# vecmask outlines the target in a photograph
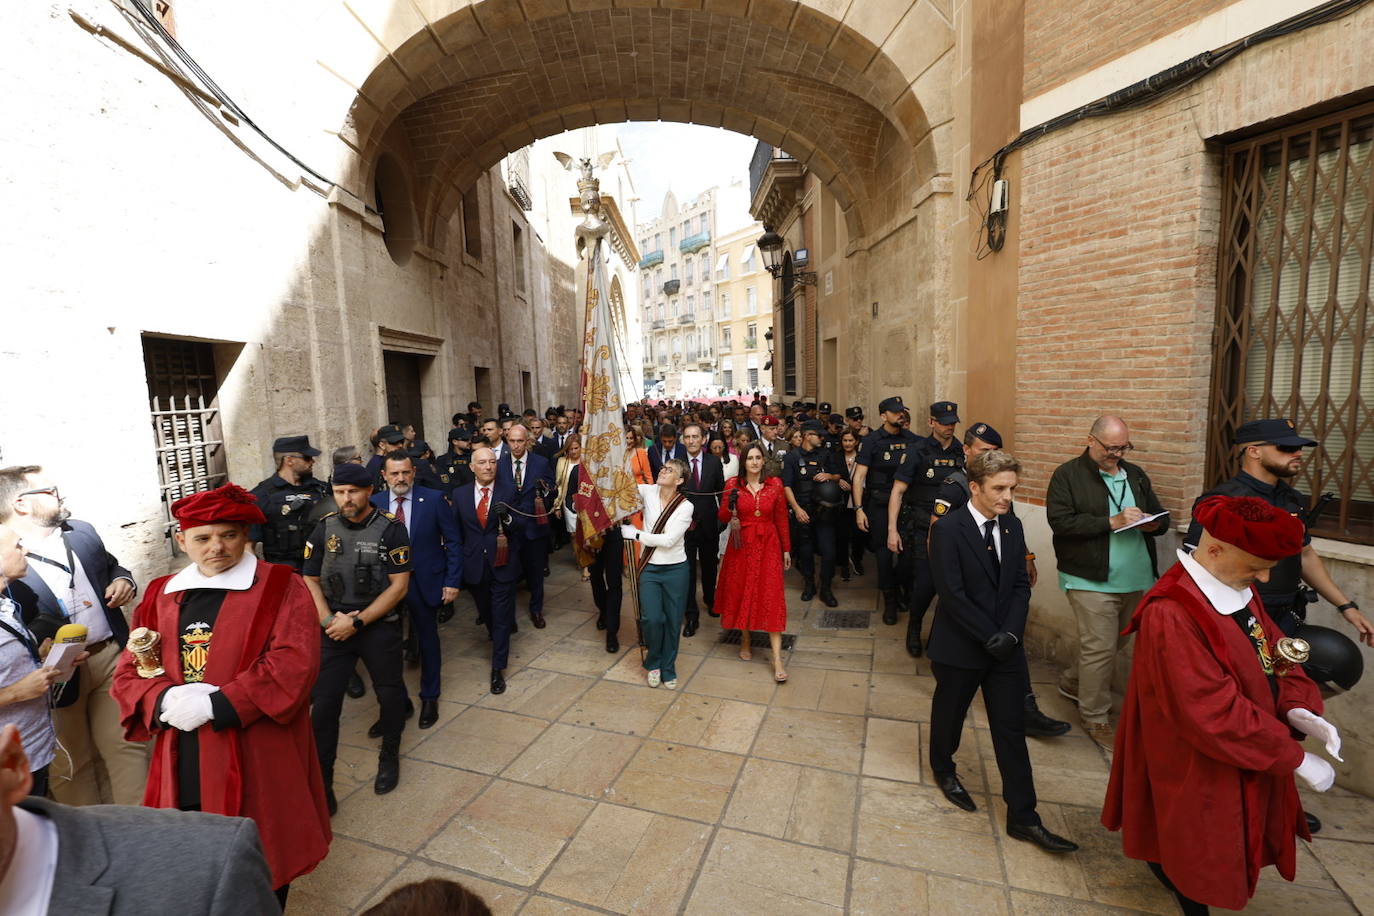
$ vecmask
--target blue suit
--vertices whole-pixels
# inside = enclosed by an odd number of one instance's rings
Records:
[[[508,485],[513,492],[512,504],[523,529],[523,536],[511,544],[512,550],[518,550],[524,576],[530,592],[529,613],[537,624],[543,615],[544,573],[547,566],[552,526],[558,519],[553,468],[545,458],[530,451],[526,450],[521,486],[515,487],[513,458],[507,449],[498,460],[496,482]],[[535,522],[535,500],[540,490],[539,482],[544,481],[544,506],[550,523],[542,525]]]
[[[664,455],[665,451],[661,442],[655,442],[655,444],[647,449],[651,470],[655,479],[665,462]],[[685,461],[689,456],[684,445],[678,440],[672,449],[667,450],[667,456],[669,460],[679,458]]]
[[[481,620],[488,628],[493,643],[492,670],[503,670],[507,663],[511,631],[514,624],[514,591],[521,572],[520,553],[514,548],[523,538],[522,519],[511,512],[511,523],[506,532],[510,545],[508,563],[496,567],[497,540],[500,529],[499,504],[514,505],[515,495],[513,485],[498,478],[493,484],[486,526],[478,524],[477,501],[480,489],[476,481],[453,490],[453,508],[461,541],[462,581],[473,597]]]
[[[441,653],[437,626],[437,610],[442,601],[442,588],[459,588],[461,579],[461,540],[456,521],[448,504],[440,492],[416,485],[406,497],[404,504],[411,545],[411,573],[406,601],[418,643],[421,666],[421,700],[437,700],[440,690]],[[392,493],[384,492],[372,496],[372,504],[383,511],[392,511]]]

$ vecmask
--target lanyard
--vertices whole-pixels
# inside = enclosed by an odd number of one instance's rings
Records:
[[[1129,483],[1128,479],[1123,476],[1119,481],[1121,486],[1118,492],[1115,485],[1118,481],[1114,479],[1106,481],[1109,493],[1109,499],[1111,506],[1118,513],[1123,510],[1123,505]]]
[[[36,640],[22,625],[17,629],[0,616],[0,627],[15,636],[28,652],[37,667],[42,667],[43,661],[39,654]],[[9,603],[7,607],[17,613],[17,605],[10,599],[6,599]]]
[[[60,562],[34,552],[28,555],[30,559],[55,567],[68,575],[69,579],[68,590],[75,592],[75,563],[72,550],[64,535],[59,534],[65,549],[67,561],[65,565]]]

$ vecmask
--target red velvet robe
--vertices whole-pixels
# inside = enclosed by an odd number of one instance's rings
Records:
[[[217,685],[236,711],[242,726],[217,732],[207,723],[198,730],[202,811],[250,818],[256,822],[275,888],[309,872],[327,855],[332,836],[309,712],[310,694],[320,667],[320,636],[316,608],[302,580],[287,567],[259,562],[251,589],[227,592],[215,623],[204,682]],[[152,582],[134,615],[131,627],[146,626],[161,633],[161,663],[167,674],[146,680],[136,673],[132,653],[124,652],[116,669],[112,693],[119,705],[128,740],[155,740],[144,805],[171,808],[178,807],[176,730],[155,722],[159,697],[169,687],[183,683],[179,642],[180,610],[176,595],[163,594],[169,576]]]
[[[1252,645],[1240,628],[1215,611],[1179,562],[1144,596],[1127,631],[1138,632],[1102,820],[1107,829],[1122,831],[1125,856],[1159,863],[1181,893],[1201,903],[1240,910],[1254,893],[1260,869],[1274,863],[1284,879],[1294,879],[1296,835],[1310,841],[1296,788],[1294,770],[1303,761],[1302,735],[1287,724],[1287,712],[1298,707],[1322,714],[1320,691],[1299,667],[1278,678],[1277,701]],[[1271,641],[1283,635],[1254,598],[1249,607]]]
[[[728,523],[731,517],[729,505],[732,492],[739,490],[738,513],[741,525],[741,547],[727,546],[718,577],[714,610],[721,615],[721,626],[726,629],[747,629],[764,632],[783,632],[786,628],[786,609],[782,560],[782,552],[790,552],[790,534],[786,497],[779,478],[767,478],[757,497],[735,477],[727,481],[718,514],[721,524]]]

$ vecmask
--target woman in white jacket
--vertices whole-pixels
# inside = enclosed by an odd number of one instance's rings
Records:
[[[622,526],[622,536],[652,550],[638,579],[642,635],[647,648],[645,664],[648,687],[677,688],[675,663],[685,610],[689,576],[684,540],[693,518],[693,506],[679,491],[688,473],[686,461],[672,458],[660,468],[656,485],[638,485],[643,506],[643,530],[627,524]],[[668,516],[661,527],[658,522],[666,512]]]

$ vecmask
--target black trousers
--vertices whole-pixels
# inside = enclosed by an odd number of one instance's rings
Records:
[[[897,588],[899,584],[895,567],[896,557],[887,547],[888,525],[887,494],[880,497],[875,495],[870,499],[866,497],[865,512],[869,527],[868,535],[871,548],[875,556],[875,564],[877,571],[877,582],[880,590],[887,591]]]
[[[1008,823],[1027,826],[1040,825],[1025,732],[1025,687],[1027,666],[1023,650],[1019,648],[1013,658],[999,663],[989,658],[988,665],[980,669],[968,669],[932,662],[931,669],[937,682],[932,701],[929,759],[932,773],[938,778],[955,774],[954,756],[958,749],[967,711],[976,693],[981,689],[1008,812]]]
[[[921,637],[923,622],[927,612],[937,594],[937,590],[926,549],[923,542],[918,555],[912,557],[912,565],[908,606],[910,612],[906,637],[908,645]]]
[[[812,579],[816,574],[815,556],[820,554],[820,584],[829,587],[833,578],[836,559],[835,526],[831,523],[820,519],[816,512],[811,512],[809,524],[802,524],[794,517],[789,518],[792,555],[795,567],[805,579]]]
[[[700,577],[702,601],[708,610],[713,609],[717,574],[720,529],[719,524],[704,524],[697,523],[685,536],[684,543],[688,560],[689,577],[685,617],[694,618],[699,617],[699,609],[696,598],[697,582]]]
[[[1163,886],[1173,894],[1180,906],[1183,916],[1208,916],[1210,911],[1208,906],[1185,896],[1178,890],[1167,876],[1159,863],[1149,862],[1147,864],[1151,871]]]
[[[616,525],[604,534],[604,542],[589,569],[591,586],[600,619],[604,624],[608,636],[618,634],[620,626],[623,588],[624,543]]]
[[[515,583],[496,580],[489,569],[485,569],[483,579],[475,583],[466,581],[465,586],[473,597],[479,616],[479,621],[487,627],[492,643],[492,658],[491,665],[493,670],[504,670],[508,662],[510,639],[515,620]],[[542,568],[540,572],[542,587]]]
[[[550,541],[548,537],[540,537],[529,539],[518,537],[513,545],[519,552],[522,574],[530,593],[529,612],[532,617],[542,616],[543,612],[545,573],[550,549]]]
[[[857,566],[862,564],[868,540],[868,536],[857,528],[856,510],[845,508],[840,510],[840,516],[834,527],[835,533],[837,563],[842,566],[846,564]]]
[[[383,738],[401,735],[405,723],[404,710],[406,692],[403,681],[403,645],[401,622],[396,620],[375,622],[344,641],[336,641],[321,631],[321,669],[311,695],[311,719],[321,768],[326,786],[330,786],[337,752],[340,716],[347,683],[360,658],[369,674],[379,707]]]

